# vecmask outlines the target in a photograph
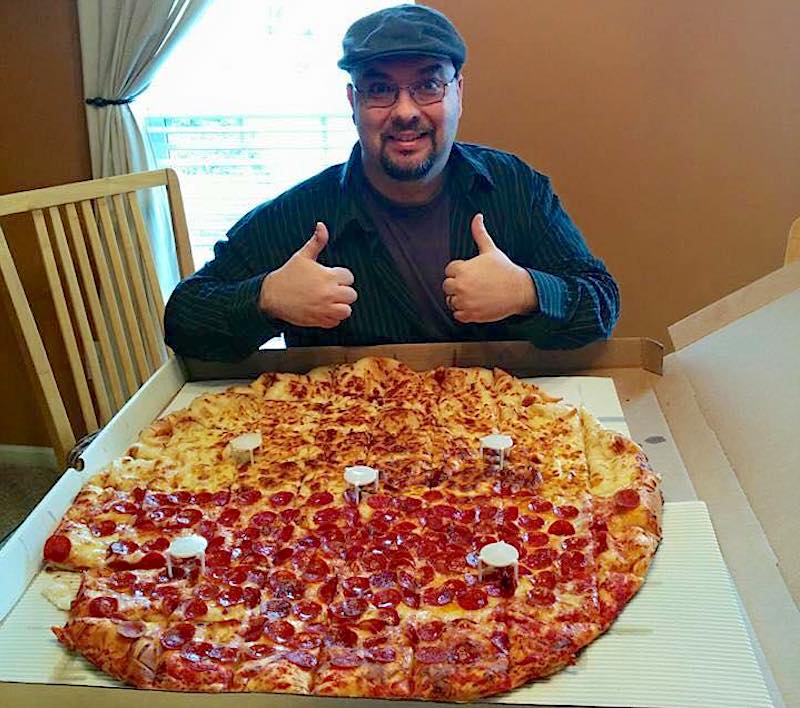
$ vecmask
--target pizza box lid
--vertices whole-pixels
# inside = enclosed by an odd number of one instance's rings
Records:
[[[654,385],[660,406],[699,498],[707,502],[725,559],[736,581],[738,590],[787,705],[800,705],[800,610],[800,557],[798,539],[800,535],[800,443],[800,261],[767,275],[678,322],[668,328],[675,350],[665,357],[663,375]]]

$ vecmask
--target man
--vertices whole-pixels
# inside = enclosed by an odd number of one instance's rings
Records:
[[[466,46],[454,26],[438,11],[419,5],[403,5],[376,12],[355,22],[345,34],[339,66],[352,74],[347,92],[359,138],[347,164],[334,166],[248,213],[215,248],[215,259],[177,286],[166,307],[166,342],[178,353],[203,359],[234,360],[245,357],[270,338],[283,332],[288,345],[359,345],[395,342],[525,339],[542,348],[572,348],[609,335],[618,315],[618,288],[601,262],[593,257],[545,178],[512,155],[479,146],[454,143],[462,106]]]

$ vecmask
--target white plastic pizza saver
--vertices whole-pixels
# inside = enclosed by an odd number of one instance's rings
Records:
[[[207,539],[201,536],[192,534],[174,538],[171,542],[166,554],[167,573],[170,578],[172,577],[172,558],[182,560],[193,558],[200,558],[201,572],[205,574],[205,553],[208,543]]]
[[[249,459],[250,463],[254,464],[254,451],[261,446],[263,441],[261,431],[242,434],[230,440],[231,453],[236,463],[241,464],[245,462]]]
[[[345,467],[344,478],[348,484],[353,486],[357,505],[360,500],[360,491],[362,487],[372,484],[376,492],[378,488],[379,473],[377,469],[364,465]]]
[[[493,433],[480,438],[480,451],[482,458],[484,450],[488,449],[499,453],[499,469],[503,469],[505,454],[513,445],[513,440],[509,435]]]
[[[478,557],[478,567],[479,581],[482,581],[485,567],[496,569],[513,566],[515,582],[519,582],[519,572],[518,568],[519,552],[514,546],[503,541],[485,544],[480,550]]]

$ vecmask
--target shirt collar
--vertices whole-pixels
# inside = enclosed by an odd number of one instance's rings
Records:
[[[338,238],[355,220],[364,232],[372,227],[361,206],[358,191],[354,184],[357,178],[355,171],[361,169],[361,154],[360,143],[356,142],[347,161],[340,166],[339,184],[342,195],[341,208],[336,232],[330,236],[332,240]],[[469,145],[457,142],[453,144],[448,163],[448,168],[455,183],[467,193],[471,192],[479,185],[491,190],[495,186],[487,165],[480,155]]]

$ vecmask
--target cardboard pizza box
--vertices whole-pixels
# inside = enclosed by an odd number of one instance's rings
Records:
[[[647,339],[613,339],[570,352],[541,352],[524,343],[499,342],[345,348],[333,347],[260,352],[236,365],[173,359],[154,375],[93,442],[82,456],[83,470],[69,469],[0,552],[0,640],[14,615],[29,601],[38,612],[33,589],[40,575],[42,546],[87,477],[124,452],[140,430],[178,399],[202,391],[211,380],[250,378],[263,371],[306,371],[316,365],[356,360],[365,355],[394,356],[421,370],[441,365],[500,366],[519,376],[598,376],[612,379],[632,437],[643,446],[654,467],[664,474],[664,496],[676,509],[699,498],[707,506],[724,562],[721,567],[723,585],[729,570],[736,587],[730,596],[745,610],[739,617],[751,632],[749,648],[758,660],[769,697],[751,702],[743,693],[739,705],[800,705],[800,613],[797,608],[800,555],[797,551],[799,444],[794,442],[800,410],[800,266],[800,262],[765,277],[677,324],[670,331],[676,351],[664,357],[662,345]],[[361,700],[255,694],[218,697],[59,684],[43,676],[25,683],[0,679],[0,706],[38,706],[53,700],[65,706],[106,705],[203,705],[222,700],[236,706],[263,705],[367,705]],[[713,684],[693,699],[675,697],[672,703],[650,700],[646,690],[647,676],[643,676],[644,693],[611,685],[572,705],[695,705],[715,705]],[[705,578],[699,573],[682,578],[685,606],[705,592]],[[698,658],[695,672],[700,675],[729,660],[725,647],[719,655]],[[694,616],[704,633],[714,634],[722,616]],[[3,662],[30,659],[24,631],[13,656],[2,656]],[[544,705],[541,700],[500,697],[492,701]],[[418,702],[370,701],[370,705],[423,705]]]

